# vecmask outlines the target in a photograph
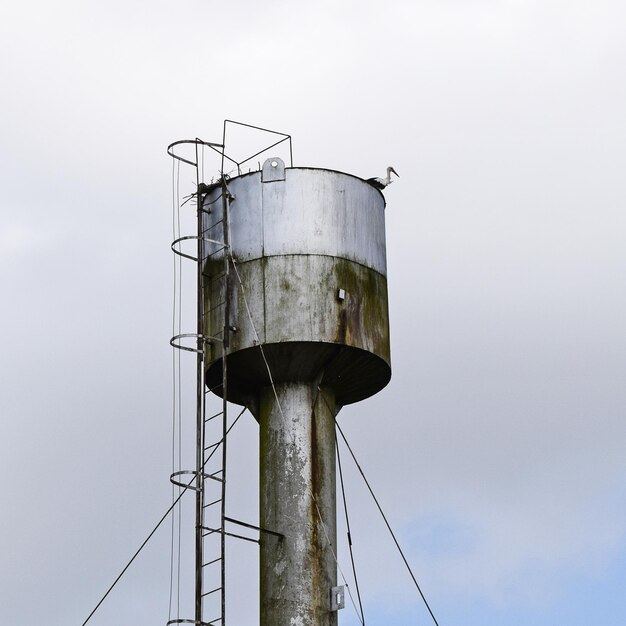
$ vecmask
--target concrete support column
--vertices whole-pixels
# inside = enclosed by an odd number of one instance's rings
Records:
[[[316,383],[285,383],[275,386],[282,413],[271,386],[263,390],[260,400],[260,526],[284,534],[284,539],[261,532],[260,563],[260,626],[337,626],[337,613],[330,611],[331,588],[336,585],[337,567],[333,553],[336,549],[335,431],[334,424],[335,397],[330,389],[318,391]]]

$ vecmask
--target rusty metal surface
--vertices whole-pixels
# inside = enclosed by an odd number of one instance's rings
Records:
[[[230,324],[238,329],[231,336],[229,362],[234,362],[229,379],[230,399],[245,405],[267,382],[267,374],[258,354],[258,343],[264,344],[272,356],[272,371],[277,381],[309,380],[325,371],[324,384],[332,386],[341,405],[357,401],[374,394],[387,384],[391,376],[390,362],[385,249],[384,202],[382,195],[361,179],[335,171],[292,167],[283,171],[280,159],[268,159],[264,166],[263,183],[260,171],[229,180],[229,190],[233,197],[230,214],[231,249],[245,290],[248,307],[244,304],[241,286],[232,278],[229,291],[231,311]],[[209,244],[205,253],[205,272],[210,277],[205,310],[207,335],[218,336],[222,322],[221,311],[214,306],[223,287],[219,277],[224,252]],[[206,196],[203,237],[219,240],[223,227],[217,188]],[[217,344],[207,348],[208,384],[217,386],[221,377],[221,348]],[[264,173],[277,162],[275,177]]]
[[[337,616],[331,605],[331,589],[337,585],[337,569],[332,546],[336,546],[335,445],[334,416],[331,412],[334,402],[333,393],[324,388],[325,402],[318,398],[317,384],[279,384],[276,390],[277,399],[270,387],[261,394],[260,429],[260,525],[283,534],[283,538],[262,534],[260,540],[261,578],[260,583],[261,625],[266,626],[337,626]]]

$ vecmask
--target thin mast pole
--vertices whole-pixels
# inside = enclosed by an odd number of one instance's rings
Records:
[[[204,349],[203,296],[204,290],[202,264],[203,262],[201,194],[197,191],[197,326],[197,341],[196,412],[196,496],[195,519],[195,624],[201,624],[203,620],[202,600],[203,586],[203,521],[202,517],[203,509],[204,482],[203,455],[204,399]],[[198,142],[195,146],[196,154],[196,184],[198,189],[200,181],[198,167]]]
[[[230,258],[229,208],[230,197],[223,171],[222,172],[223,222],[224,260],[224,320],[222,362],[222,372],[223,376],[222,385],[223,398],[222,415],[223,421],[222,444],[222,467],[221,520],[221,610],[222,620],[220,626],[224,626],[226,622],[225,618],[226,604],[226,571],[225,554],[226,542],[225,525],[226,509],[227,435],[228,431],[227,416],[228,393],[227,382],[227,354],[229,346],[230,330],[229,272]]]

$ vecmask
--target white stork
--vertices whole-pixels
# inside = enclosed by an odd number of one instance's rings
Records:
[[[377,177],[375,178],[370,178],[365,181],[379,190],[382,190],[392,182],[391,177],[391,173],[392,173],[399,177],[399,176],[393,167],[389,166],[387,169],[387,176],[384,178]]]

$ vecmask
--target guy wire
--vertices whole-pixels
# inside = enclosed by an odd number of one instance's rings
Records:
[[[346,438],[341,428],[335,419],[336,426],[346,446],[352,457],[354,462],[366,485],[383,519],[391,536],[402,559],[412,579],[415,586],[435,625],[439,626],[433,612],[422,591],[398,541],[382,508],[365,474],[357,460],[355,455]]]
[[[335,438],[336,450],[341,489],[345,515],[348,543],[355,585],[361,616],[361,623],[365,626],[365,618],[358,581],[352,546],[352,541],[348,510],[344,484],[342,468],[340,456],[340,452],[337,439]]]
[[[188,489],[191,489],[196,477],[192,477],[189,482],[185,484],[185,486],[180,488],[181,492],[175,499],[143,542],[99,601],[83,623],[82,626],[86,625],[99,608],[139,554],[158,529],[168,516],[174,509]],[[245,406],[228,429],[227,435],[237,422],[247,409]],[[203,461],[202,472],[208,461],[222,443],[223,438],[204,462]]]

